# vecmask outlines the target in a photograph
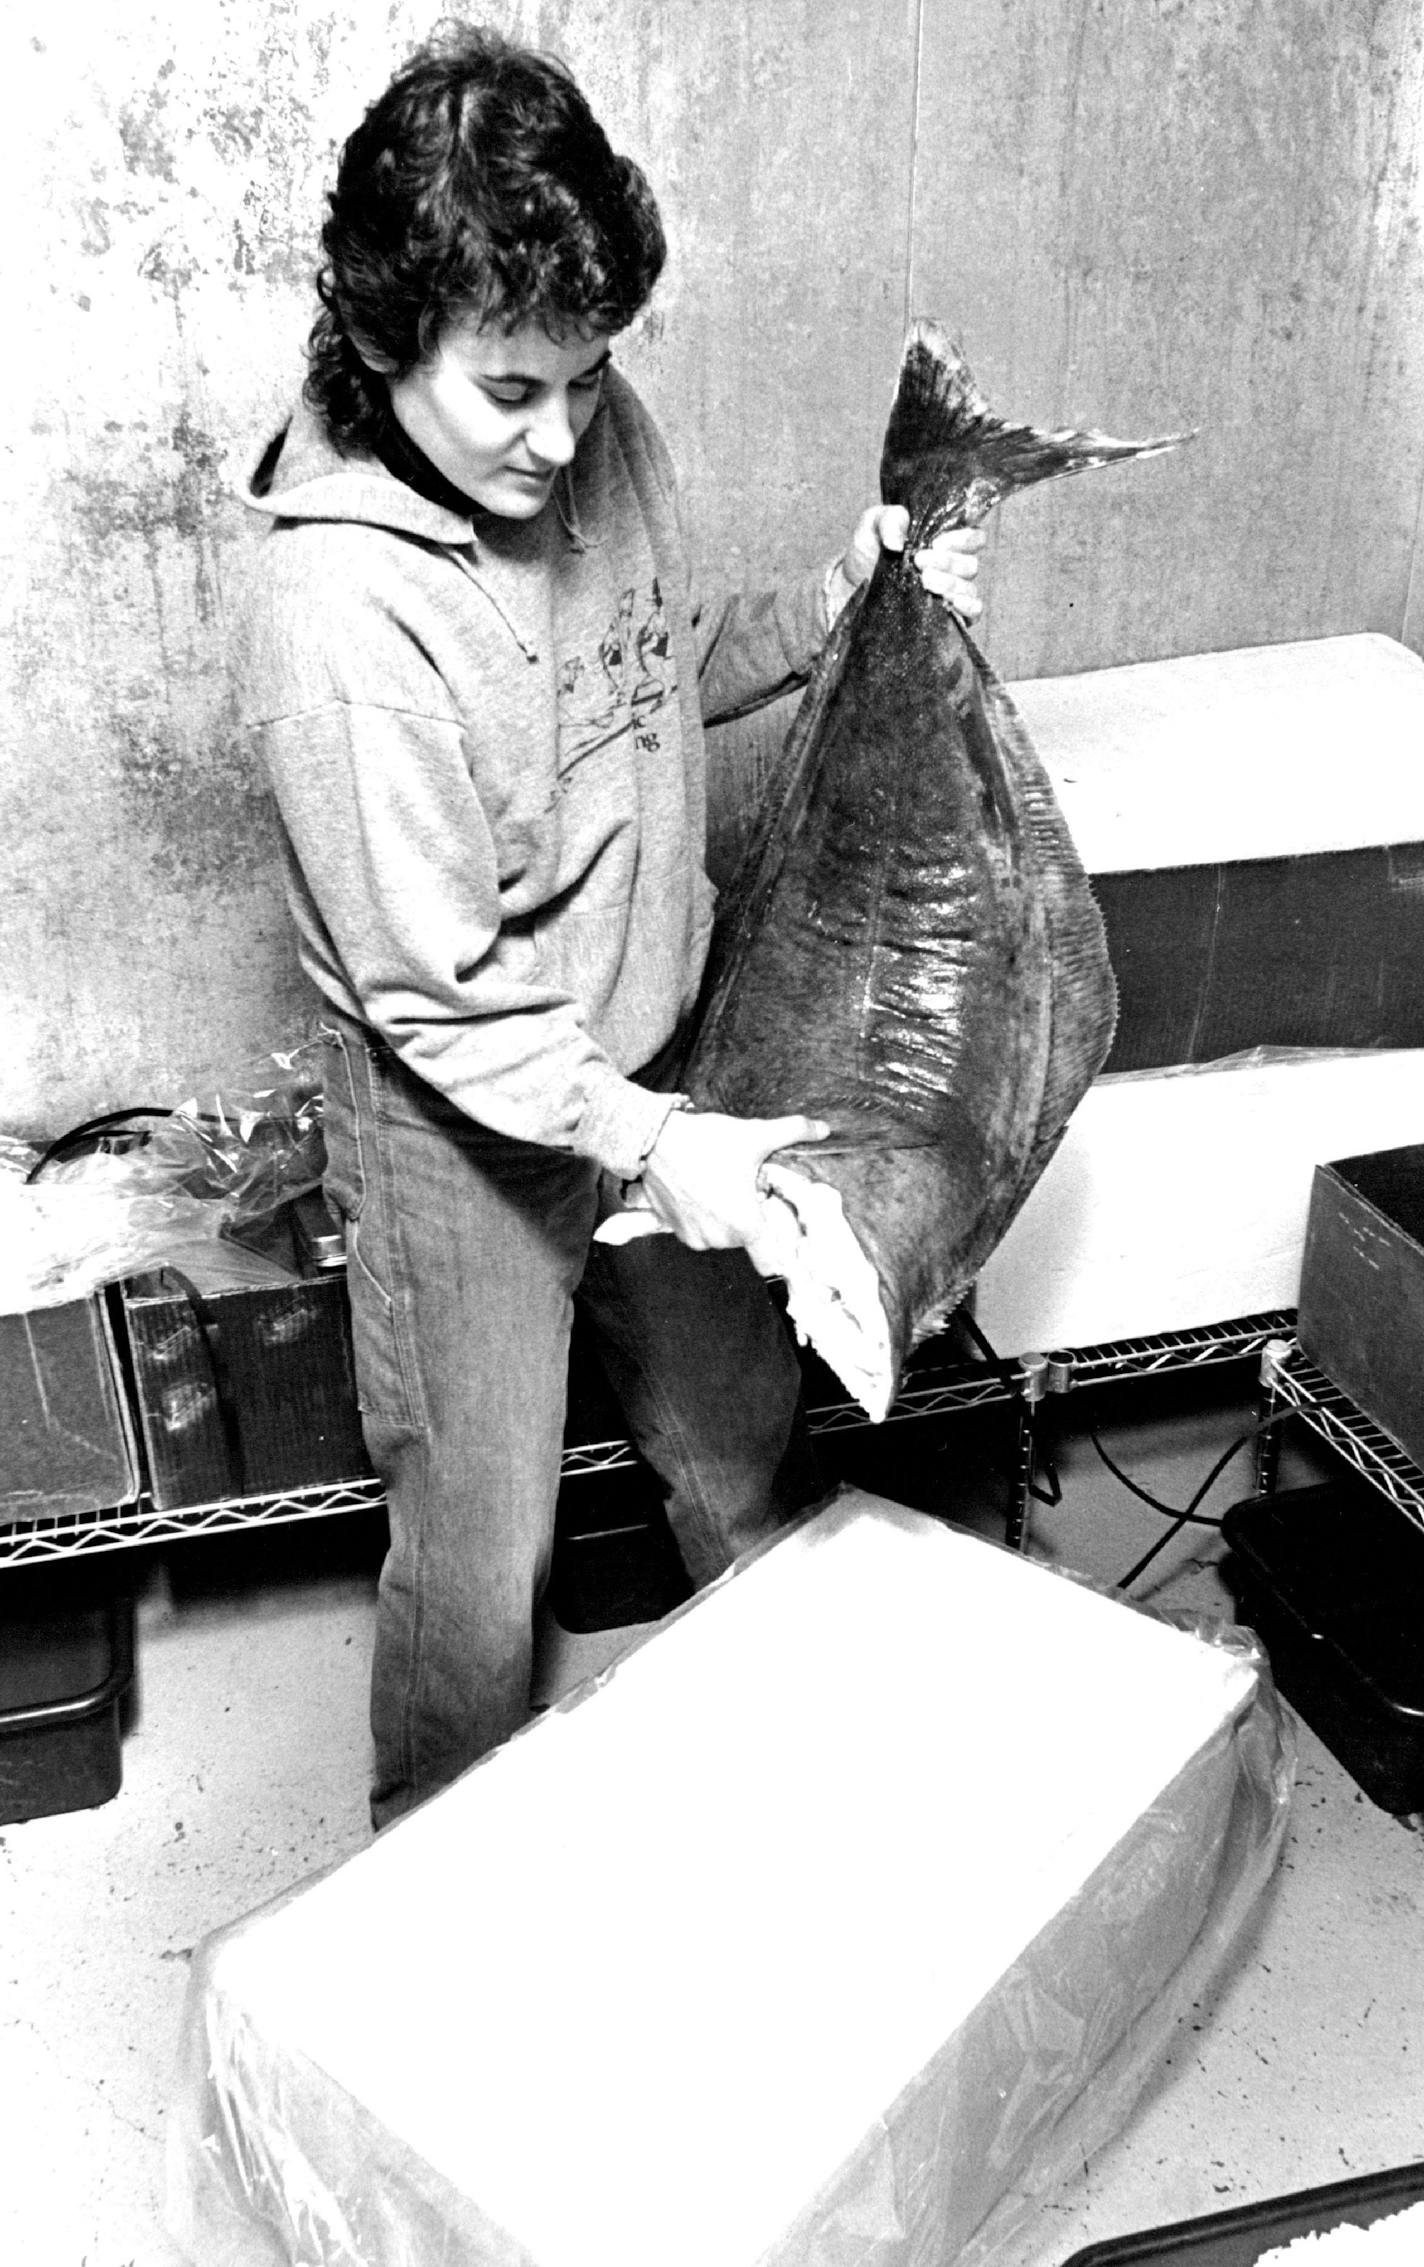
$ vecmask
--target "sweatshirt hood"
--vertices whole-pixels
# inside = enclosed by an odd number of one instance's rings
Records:
[[[373,453],[345,455],[336,449],[313,410],[301,401],[289,422],[266,442],[241,493],[245,504],[273,520],[316,522],[352,521],[378,526],[438,544],[468,546],[474,535],[472,515],[461,515],[424,497],[395,477]]]

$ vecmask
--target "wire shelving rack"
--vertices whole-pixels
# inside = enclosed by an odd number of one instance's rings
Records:
[[[886,1421],[887,1426],[929,1420],[985,1405],[1014,1404],[1018,1424],[1016,1494],[1008,1540],[1022,1544],[1034,1471],[1034,1417],[1045,1395],[1112,1379],[1166,1374],[1259,1355],[1275,1380],[1274,1390],[1336,1444],[1356,1443],[1365,1471],[1424,1523],[1424,1479],[1382,1435],[1350,1416],[1348,1406],[1304,1361],[1290,1336],[1294,1318],[1288,1310],[1064,1351],[1028,1354],[1009,1361],[949,1360],[935,1341],[922,1351]],[[0,1528],[0,1566],[51,1561],[291,1522],[379,1509],[383,1499],[377,1479],[357,1476],[332,1483],[171,1509],[160,1509],[147,1495],[97,1512],[59,1515]],[[564,1454],[565,1479],[619,1471],[637,1463],[626,1439],[571,1443]],[[827,1400],[811,1407],[812,1430],[831,1434],[868,1425],[864,1413],[853,1401]],[[1267,1359],[1267,1348],[1286,1347],[1287,1352]]]

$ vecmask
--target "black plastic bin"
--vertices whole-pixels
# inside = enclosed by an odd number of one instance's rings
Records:
[[[1065,2267],[1254,2267],[1264,2254],[1303,2235],[1325,2232],[1345,2224],[1363,2227],[1424,2199],[1424,2163],[1416,2163],[1091,2245],[1065,2262]]]
[[[1374,1486],[1345,1476],[1319,1485],[1246,1500],[1226,1512],[1222,1531],[1232,1553],[1224,1568],[1242,1615],[1265,1644],[1278,1687],[1375,1803],[1398,1816],[1424,1812],[1424,1533]]]
[[[112,1574],[96,1579],[87,1568],[62,1565],[38,1568],[14,1567],[0,1575],[0,1826],[97,1806],[117,1795],[122,1779],[121,1715],[134,1667],[134,1608],[132,1595],[115,1588]]]

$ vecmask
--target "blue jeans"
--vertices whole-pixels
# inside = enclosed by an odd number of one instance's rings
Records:
[[[549,1573],[564,1431],[569,1343],[575,1296],[586,1312],[634,1442],[662,1483],[671,1532],[697,1587],[822,1493],[799,1400],[800,1371],[783,1322],[743,1252],[693,1253],[666,1235],[615,1248],[593,1245],[598,1169],[565,1153],[512,1141],[474,1124],[358,1025],[332,1016],[326,1067],[327,1194],[345,1222],[358,1394],[369,1453],[387,1492],[391,1541],[380,1579],[371,1699],[377,1763],[371,1814],[379,1827],[428,1795],[518,1728],[529,1715],[534,1613]]]

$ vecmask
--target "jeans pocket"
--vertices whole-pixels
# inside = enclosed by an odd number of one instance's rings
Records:
[[[343,1033],[324,1028],[323,1128],[326,1160],[323,1185],[329,1199],[347,1222],[358,1220],[364,1201],[365,1192],[349,1042]]]
[[[358,1270],[388,1311],[393,1305],[392,1295],[363,1250],[361,1223],[368,1201],[368,1181],[356,1082],[368,1066],[357,1059],[357,1051],[365,1052],[359,1040],[342,1031],[323,1028],[325,1046],[323,1116],[326,1161],[323,1183],[326,1195],[345,1223],[348,1270]]]

